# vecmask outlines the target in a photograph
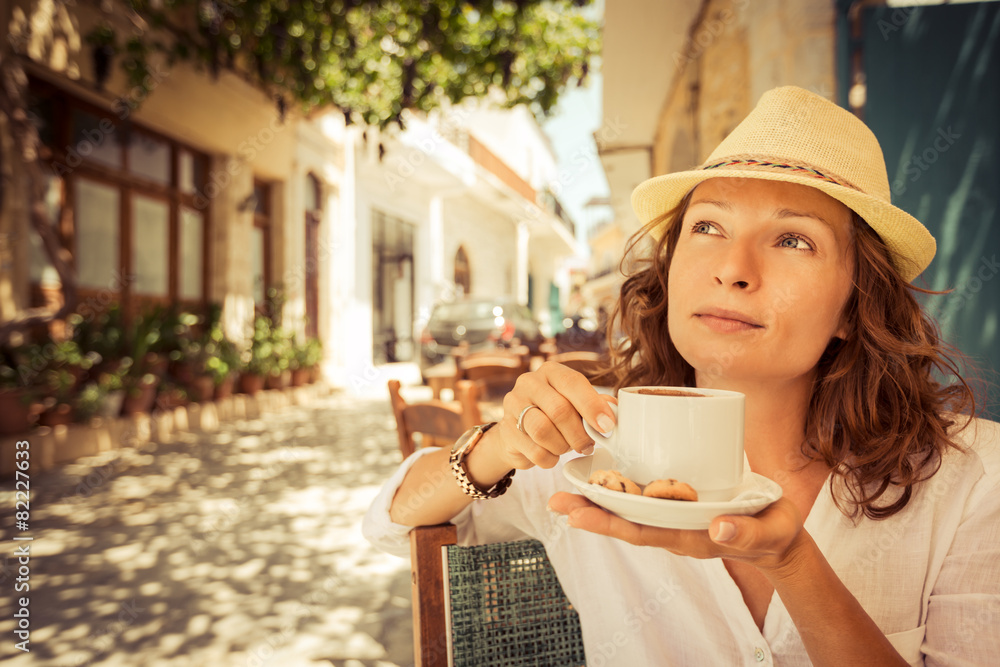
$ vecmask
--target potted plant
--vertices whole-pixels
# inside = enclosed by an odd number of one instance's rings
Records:
[[[206,362],[214,381],[214,396],[216,400],[231,396],[237,372],[240,366],[240,355],[237,346],[223,335],[220,329],[218,337],[213,333],[212,354]]]
[[[309,339],[302,343],[294,343],[294,356],[292,364],[292,386],[300,386],[314,381],[313,377],[314,369],[318,366],[322,353],[322,347],[319,339]]]
[[[263,388],[265,380],[270,374],[274,363],[274,356],[270,322],[268,318],[259,315],[254,322],[254,331],[249,348],[243,352],[240,379],[240,390],[244,393],[252,395],[257,393]]]
[[[186,405],[190,402],[190,398],[186,390],[180,385],[172,381],[168,380],[161,384],[155,400],[155,406],[161,410],[167,410]]]
[[[19,370],[28,368],[23,361],[24,356],[20,349],[12,348],[0,348],[0,435],[9,435],[28,431],[35,423],[42,408],[30,386],[25,384]]]
[[[43,375],[47,395],[43,401],[43,410],[39,416],[39,424],[43,426],[53,426],[71,423],[73,419],[72,398],[72,393],[77,381],[74,375],[68,367],[48,368]]]
[[[291,379],[291,369],[295,353],[291,333],[277,326],[271,330],[272,358],[272,364],[267,379],[266,384],[269,389],[280,389],[289,386]]]
[[[317,337],[306,341],[305,345],[304,362],[305,367],[309,369],[309,382],[316,382],[319,378],[320,364],[323,357],[323,348],[322,343]]]
[[[127,328],[123,341],[125,354],[120,367],[122,371],[122,383],[125,393],[122,410],[123,415],[150,412],[155,402],[157,387],[166,368],[167,360],[154,350],[160,338],[161,314],[158,310],[137,318],[131,327]]]
[[[298,342],[297,337],[292,344],[292,353],[290,361],[291,377],[291,386],[298,387],[307,383],[310,374],[310,370],[305,363],[306,344]]]

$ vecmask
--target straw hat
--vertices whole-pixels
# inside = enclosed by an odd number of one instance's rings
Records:
[[[890,188],[882,151],[873,133],[853,114],[822,97],[798,87],[788,86],[770,90],[762,96],[757,106],[714,151],[703,165],[692,170],[654,177],[640,184],[632,194],[632,205],[643,225],[672,209],[699,183],[712,178],[750,178],[798,183],[818,189],[843,203],[862,217],[886,243],[895,267],[906,281],[911,281],[925,269],[935,254],[936,241],[919,221],[891,203]],[[666,228],[653,232],[660,235]]]

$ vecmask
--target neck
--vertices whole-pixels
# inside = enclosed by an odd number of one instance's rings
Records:
[[[808,463],[801,452],[813,383],[812,375],[787,381],[777,382],[752,382],[717,379],[705,383],[699,375],[697,385],[701,387],[737,391],[745,394],[745,451],[752,470],[780,482],[775,476],[793,474]]]

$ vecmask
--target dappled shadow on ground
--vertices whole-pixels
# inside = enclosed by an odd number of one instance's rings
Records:
[[[395,425],[386,399],[360,401],[335,396],[257,419],[233,423],[212,434],[180,434],[174,442],[120,450],[32,477],[30,589],[31,654],[14,649],[11,616],[0,619],[0,660],[6,665],[50,665],[61,667],[84,665],[205,666],[412,665],[409,575],[408,562],[373,550],[360,534],[361,517],[384,480],[399,463]],[[0,576],[0,608],[13,609],[17,566],[13,553],[13,482],[4,482],[2,525],[5,563]]]

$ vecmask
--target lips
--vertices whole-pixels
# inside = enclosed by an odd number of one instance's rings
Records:
[[[718,328],[726,330],[743,330],[764,328],[762,324],[751,316],[741,312],[733,310],[718,308],[706,308],[700,310],[693,315],[706,324],[713,328]]]

